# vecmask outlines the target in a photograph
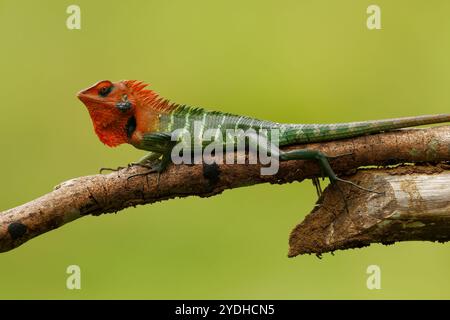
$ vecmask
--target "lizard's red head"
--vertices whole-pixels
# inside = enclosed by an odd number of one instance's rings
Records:
[[[148,103],[154,100],[156,96],[153,91],[144,89],[147,85],[141,82],[133,80],[126,80],[113,83],[113,82],[106,80],[99,82],[88,88],[78,93],[78,98],[84,103],[88,110],[94,126],[95,131],[100,140],[107,145],[113,147],[123,143],[127,143],[136,128],[136,112],[144,103]]]

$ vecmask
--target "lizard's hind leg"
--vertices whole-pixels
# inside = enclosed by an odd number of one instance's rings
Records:
[[[345,180],[337,177],[329,163],[328,158],[333,158],[327,156],[323,153],[321,151],[308,149],[299,149],[295,150],[285,151],[280,151],[280,161],[297,160],[313,160],[318,161],[320,167],[323,172],[329,179],[332,184],[339,182],[347,183],[359,189],[366,191],[380,194],[380,192],[365,188],[356,184],[351,181]]]

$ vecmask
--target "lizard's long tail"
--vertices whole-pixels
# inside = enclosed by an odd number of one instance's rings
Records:
[[[436,115],[428,115],[391,119],[368,121],[333,124],[313,124],[285,125],[280,136],[280,145],[336,140],[341,139],[354,137],[402,128],[431,124],[446,122],[450,122],[450,114],[438,114]]]

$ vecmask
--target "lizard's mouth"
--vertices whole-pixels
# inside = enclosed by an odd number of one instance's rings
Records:
[[[114,101],[106,101],[84,91],[80,91],[77,95],[78,98],[88,107],[98,107],[113,106],[115,105]]]

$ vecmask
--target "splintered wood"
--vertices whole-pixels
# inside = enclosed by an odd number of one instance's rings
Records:
[[[290,246],[288,255],[292,257],[307,253],[320,254],[333,251],[367,246],[373,243],[391,244],[398,241],[434,241],[445,242],[450,240],[450,171],[445,164],[435,166],[404,166],[388,169],[369,169],[360,171],[348,179],[365,187],[382,193],[365,192],[343,184],[338,185],[341,191],[333,185],[326,189],[315,208],[291,233],[289,242]]]

